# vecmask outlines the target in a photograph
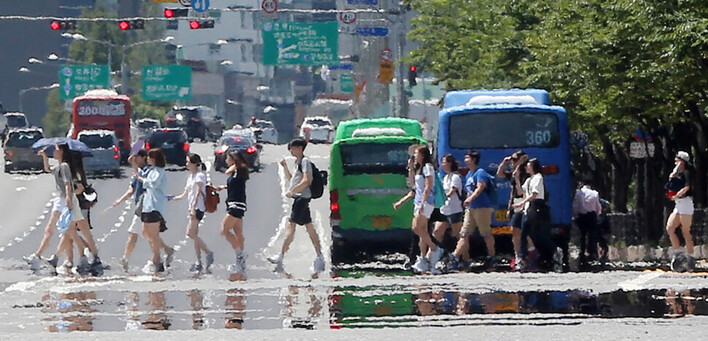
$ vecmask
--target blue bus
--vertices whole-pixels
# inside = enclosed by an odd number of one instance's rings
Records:
[[[438,163],[445,154],[450,153],[460,162],[460,166],[464,167],[463,159],[465,151],[473,149],[481,153],[480,167],[493,176],[503,158],[518,150],[523,150],[532,158],[538,158],[542,165],[549,198],[549,205],[551,210],[554,239],[561,237],[562,247],[566,250],[572,216],[572,175],[570,164],[568,123],[565,108],[551,105],[547,91],[536,89],[514,89],[512,90],[469,90],[448,92],[444,99],[444,107],[439,113],[439,124],[436,144]],[[495,209],[492,225],[496,235],[510,233],[511,229],[506,218],[507,204],[511,188],[508,180],[497,178],[498,198],[498,205]]]

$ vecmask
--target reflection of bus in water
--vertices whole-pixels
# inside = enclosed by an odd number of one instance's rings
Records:
[[[352,261],[356,254],[363,251],[369,254],[376,253],[407,251],[410,244],[411,234],[410,230],[413,206],[411,202],[406,203],[398,210],[393,210],[393,203],[409,191],[406,181],[409,146],[426,143],[421,131],[420,124],[414,120],[395,118],[384,118],[380,119],[361,119],[339,122],[331,149],[329,186],[331,206],[330,220],[332,227],[332,262]]]
[[[447,93],[444,100],[445,105],[439,114],[439,124],[437,144],[437,159],[450,152],[464,167],[463,158],[466,150],[473,149],[481,153],[480,167],[492,175],[496,173],[499,163],[507,156],[518,150],[523,150],[532,158],[538,158],[543,166],[543,171],[549,197],[554,233],[566,236],[571,224],[571,177],[567,117],[565,108],[550,105],[548,93],[544,90],[489,90],[455,91]],[[506,216],[510,187],[509,181],[505,179],[497,179],[498,204],[494,213],[492,225],[496,233],[502,232],[511,233]]]
[[[101,89],[87,91],[85,95],[76,97],[73,100],[72,128],[70,131],[70,137],[76,139],[80,131],[87,130],[107,130],[114,131],[116,136],[119,141],[119,147],[121,150],[122,160],[125,160],[130,151],[131,145],[130,126],[131,108],[129,96],[119,95],[114,91]]]

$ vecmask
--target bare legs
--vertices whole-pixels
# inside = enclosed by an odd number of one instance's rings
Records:
[[[56,229],[56,225],[60,216],[60,211],[52,211],[50,218],[45,228],[44,235],[39,247],[35,253],[37,256],[41,256],[48,246],[50,240],[53,235],[54,230]]]
[[[225,238],[231,245],[234,250],[243,250],[244,244],[244,239],[242,227],[243,223],[242,219],[234,217],[229,214],[227,214],[222,222],[222,228],[221,233]],[[205,250],[206,253],[210,251]],[[197,247],[195,243],[195,248]]]
[[[160,222],[149,223],[143,222],[143,235],[149,240],[150,248],[153,254],[152,262],[156,267],[160,262],[160,249],[164,244],[159,234]]]
[[[286,236],[283,244],[281,254],[284,255],[288,250],[291,244],[294,239],[294,235],[296,226],[296,222],[289,222],[287,228],[286,232]],[[321,255],[321,247],[318,235],[312,223],[309,223],[305,225],[308,234],[313,245],[317,255]]]
[[[692,236],[690,230],[692,223],[692,215],[680,214],[673,212],[668,219],[666,227],[673,249],[679,249],[681,246],[676,230],[681,225],[681,231],[686,244],[686,250],[689,255],[694,255],[694,245]]]
[[[200,238],[198,234],[199,228],[198,224],[199,222],[196,218],[192,216],[189,223],[187,227],[187,231],[186,235],[194,241],[194,246],[197,260],[201,260],[201,252],[202,250],[206,253],[212,252],[208,248],[204,241]],[[223,229],[222,232],[223,235]]]

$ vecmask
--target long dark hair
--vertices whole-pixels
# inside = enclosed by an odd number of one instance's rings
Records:
[[[423,157],[422,164],[417,164],[415,165],[417,174],[421,174],[423,169],[425,165],[429,163],[433,165],[434,169],[435,168],[435,164],[433,162],[431,153],[427,146],[418,146],[420,147],[416,148],[416,152],[420,152],[421,153]]]
[[[542,167],[538,158],[533,158],[529,160],[528,159],[528,163],[531,165],[532,171],[533,169],[534,174],[541,174],[542,176]]]
[[[234,162],[236,166],[236,177],[241,178],[245,180],[249,180],[249,169],[244,157],[242,156],[241,151],[237,150],[233,150],[228,152],[228,157],[231,157]],[[226,174],[231,176],[234,174]]]
[[[190,163],[191,163],[201,167],[199,167],[202,171],[206,171],[206,167],[203,163],[201,159],[200,155],[199,155],[195,153],[189,153],[188,156]]]
[[[442,157],[442,161],[443,160],[450,164],[451,173],[452,172],[457,172],[459,169],[459,165],[457,161],[453,155],[449,153]]]
[[[62,151],[62,159],[57,161],[61,163],[67,163],[70,169],[72,180],[82,180],[79,178],[82,174],[76,171],[79,167],[76,166],[75,156],[69,148],[68,144],[64,142],[56,143],[55,149],[56,148]],[[80,154],[79,156],[79,162],[80,160]]]

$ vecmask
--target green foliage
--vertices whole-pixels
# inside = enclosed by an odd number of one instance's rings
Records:
[[[63,101],[59,98],[59,89],[53,89],[49,91],[47,98],[47,103],[48,111],[43,120],[43,124],[44,136],[49,137],[66,136],[70,123],[70,113],[63,110],[64,105]]]

